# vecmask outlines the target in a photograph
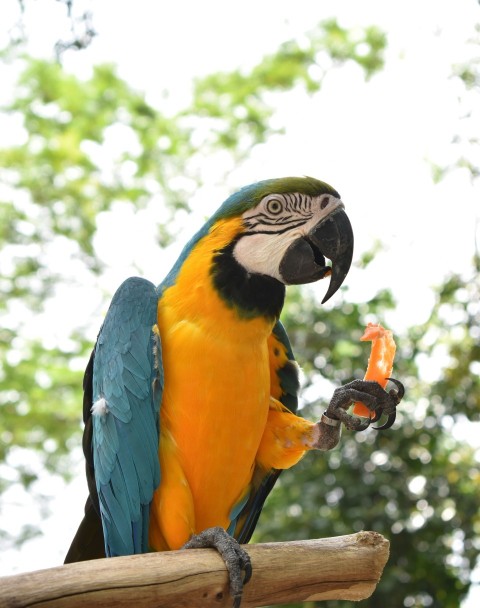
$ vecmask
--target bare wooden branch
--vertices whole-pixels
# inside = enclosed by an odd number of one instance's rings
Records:
[[[55,568],[0,578],[0,608],[85,608],[170,607],[230,607],[232,603],[228,591],[227,571],[220,556],[212,549],[189,550],[104,559],[66,565]],[[378,582],[389,555],[389,542],[380,534],[373,532],[360,532],[351,535],[315,540],[245,545],[252,561],[253,575],[244,592],[242,608],[246,608],[297,601],[339,599],[358,601],[371,596]]]

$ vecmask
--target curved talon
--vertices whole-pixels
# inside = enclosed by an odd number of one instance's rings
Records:
[[[370,420],[371,423],[375,423],[379,421],[383,413],[383,408],[378,408],[374,413],[374,415]]]
[[[394,413],[389,414],[387,420],[384,425],[383,425],[379,427],[371,427],[375,430],[384,430],[389,428],[394,424],[396,417],[396,411],[392,412]]]
[[[365,418],[365,422],[356,428],[355,431],[359,432],[362,431],[366,430],[370,425],[373,419]]]
[[[386,378],[386,380],[388,380],[395,384],[398,390],[399,391],[393,391],[393,395],[391,396],[396,396],[396,398],[400,401],[401,401],[405,394],[405,389],[403,384],[399,381],[393,378]],[[389,393],[392,394],[392,392]]]
[[[399,381],[390,377],[385,379],[396,385],[397,390],[391,389],[388,394],[395,401],[395,405],[398,405],[404,396],[405,394],[405,389],[403,384]],[[394,424],[396,417],[396,411],[394,411],[389,414],[386,423],[379,427],[372,427],[373,429],[378,430],[384,430],[390,428]],[[380,416],[382,412],[380,408]]]
[[[247,584],[250,580],[253,572],[250,560],[248,563],[244,563],[243,570],[244,568],[245,575],[243,581],[243,585]]]

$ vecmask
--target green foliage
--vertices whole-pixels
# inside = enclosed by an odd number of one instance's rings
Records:
[[[200,116],[212,119],[210,134],[215,144],[234,151],[237,156],[240,152],[248,154],[254,144],[260,142],[276,131],[268,124],[273,112],[275,95],[302,86],[311,94],[318,92],[328,70],[349,62],[355,62],[363,69],[367,79],[383,67],[383,54],[386,44],[386,37],[377,27],[371,27],[355,32],[342,28],[335,19],[322,23],[315,29],[308,33],[302,41],[291,40],[283,43],[275,53],[267,56],[249,71],[236,70],[226,73],[216,73],[196,81],[193,104]]]
[[[379,70],[383,68],[384,63],[383,52],[387,44],[387,40],[384,32],[374,25],[358,31],[352,32],[341,27],[336,20],[331,20],[323,23],[325,35],[324,44],[329,50],[332,59],[341,62],[350,61],[354,61],[364,69],[368,79]]]
[[[29,219],[29,239],[41,243],[50,235],[62,235],[78,243],[88,262],[95,268],[96,262],[92,245],[96,216],[110,207],[113,201],[127,201],[139,207],[152,197],[161,193],[172,207],[178,206],[178,193],[174,198],[167,185],[172,166],[192,153],[187,132],[177,128],[174,122],[146,103],[143,96],[133,91],[117,75],[113,66],[104,65],[95,68],[91,77],[85,82],[65,72],[59,64],[43,60],[27,59],[25,68],[21,75],[16,99],[7,110],[13,118],[21,118],[25,135],[25,144],[0,151],[0,164],[3,168],[2,179],[17,193],[24,192],[28,210],[33,205],[42,212],[42,223]],[[108,147],[108,153],[101,147]]]
[[[475,34],[473,38],[469,40],[475,50],[475,56],[471,58],[468,62],[464,62],[460,64],[455,65],[453,70],[455,75],[461,79],[467,89],[472,89],[480,87],[480,55],[478,51],[480,43],[480,24],[476,24],[475,29]]]
[[[3,342],[11,343],[11,347],[2,364],[0,381],[4,389],[0,394],[0,404],[2,420],[2,427],[0,449],[0,460],[5,463],[9,449],[20,446],[24,446],[37,451],[43,456],[43,463],[50,470],[69,475],[64,456],[78,443],[71,438],[80,431],[80,390],[83,373],[69,366],[67,354],[56,348],[48,348],[37,342],[24,342],[11,331],[1,330],[0,336]],[[89,346],[76,336],[77,340],[75,352],[69,353],[71,359],[80,356],[85,357]],[[34,481],[36,476],[32,473],[30,478],[26,468],[24,481]]]
[[[453,66],[453,76],[459,79],[464,90],[460,98],[465,124],[461,133],[455,135],[452,142],[458,150],[457,157],[446,166],[432,163],[432,174],[434,181],[438,182],[445,177],[452,171],[459,168],[467,170],[473,180],[480,178],[480,167],[477,152],[480,139],[479,123],[477,115],[478,101],[478,94],[480,90],[480,24],[476,24],[474,28],[475,32],[473,37],[468,41],[472,49],[472,53],[468,60]]]

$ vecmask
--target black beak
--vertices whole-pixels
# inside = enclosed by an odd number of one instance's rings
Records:
[[[343,209],[338,209],[318,223],[308,234],[295,240],[286,251],[280,265],[280,274],[286,284],[301,284],[313,282],[323,278],[327,275],[331,276],[329,287],[322,303],[326,302],[341,286],[350,268],[353,255],[353,244],[354,240],[352,228],[349,220]],[[325,257],[332,261],[332,267],[326,265]]]

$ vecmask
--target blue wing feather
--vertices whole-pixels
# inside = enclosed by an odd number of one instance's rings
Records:
[[[161,347],[158,335],[152,331],[156,323],[158,295],[153,284],[141,278],[131,278],[124,282],[115,294],[97,340],[93,366],[93,403],[104,398],[106,410],[93,415],[93,452],[96,486],[98,494],[107,556],[148,552],[149,507],[155,490],[161,481],[158,454],[159,428],[159,410],[163,385],[163,371],[161,363]]]
[[[230,515],[231,521],[228,531],[241,543],[247,543],[251,538],[265,501],[275,484],[282,470],[273,469],[268,472],[257,466],[254,471],[251,487],[251,491],[246,502],[241,502],[235,506]],[[285,365],[276,371],[279,379],[282,392],[280,400],[286,408],[295,413],[298,406],[298,399],[299,383],[298,372],[288,336],[281,322],[277,321],[272,331],[273,337],[285,347],[287,359]]]
[[[287,333],[282,323],[278,320],[272,331],[274,337],[286,348],[287,363],[282,367],[277,370],[277,373],[282,391],[282,395],[280,396],[280,400],[284,406],[292,412],[296,414],[298,407],[299,377],[298,369],[295,363],[295,359]]]

